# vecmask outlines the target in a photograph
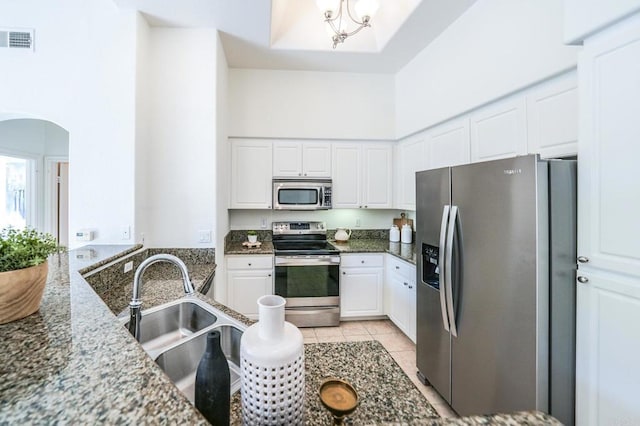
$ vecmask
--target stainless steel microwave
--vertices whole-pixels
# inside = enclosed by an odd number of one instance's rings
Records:
[[[332,205],[332,183],[330,179],[273,179],[273,209],[278,210],[317,210],[330,209]]]

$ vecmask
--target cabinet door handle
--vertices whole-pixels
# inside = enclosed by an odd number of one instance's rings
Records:
[[[412,289],[413,289],[413,286],[410,286],[407,288]]]
[[[577,279],[580,283],[588,283],[589,279],[587,277],[583,276],[578,276]]]
[[[346,272],[342,272],[343,275],[346,275]]]
[[[408,286],[408,283],[406,282],[402,283],[405,285],[403,286]]]
[[[302,176],[302,173],[298,173],[299,176]]]
[[[271,277],[273,275],[269,273],[268,276],[269,277]]]
[[[248,263],[248,266],[252,266],[252,264],[250,263]]]
[[[307,173],[304,173],[304,176],[307,176]]]
[[[588,263],[590,259],[585,256],[578,256],[578,258],[577,259],[579,263]]]
[[[363,260],[361,260],[361,263],[363,264],[366,262]]]
[[[364,208],[368,208],[367,204],[366,206],[365,204]]]
[[[395,266],[395,269],[399,269],[399,266]]]

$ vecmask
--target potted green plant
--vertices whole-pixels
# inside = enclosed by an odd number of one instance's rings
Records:
[[[253,230],[249,230],[248,232],[247,230],[247,235],[249,243],[256,243],[257,241],[257,232]]]
[[[48,270],[47,257],[59,249],[56,239],[51,235],[39,232],[33,229],[26,229],[20,230],[9,227],[0,231],[0,324],[7,323],[30,315],[39,309],[46,281]]]

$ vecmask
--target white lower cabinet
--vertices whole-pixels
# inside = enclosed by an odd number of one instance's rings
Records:
[[[233,309],[243,314],[252,319],[258,319],[258,312],[257,299],[265,295],[273,294],[273,257],[264,255],[254,256],[240,255],[238,256],[227,256],[227,285],[229,306]]]
[[[383,269],[384,263],[382,254],[342,254],[341,258],[340,277],[340,302],[341,318],[363,317],[384,315],[383,294]]]
[[[581,282],[577,283],[576,378],[576,425],[640,425],[640,407],[638,400],[640,393],[640,372],[638,357],[640,350],[640,287],[638,280],[627,276],[598,271],[581,266],[578,275]]]
[[[415,279],[416,267],[387,253],[386,274],[386,286],[387,290],[385,295],[388,299],[387,308],[387,313],[392,322],[410,338],[415,344],[416,340],[416,290]]]

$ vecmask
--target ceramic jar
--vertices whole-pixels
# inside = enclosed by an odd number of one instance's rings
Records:
[[[404,243],[412,243],[412,229],[408,224],[404,224],[402,227],[401,234],[401,242]]]
[[[389,233],[389,241],[393,243],[396,243],[400,241],[400,232],[397,226],[393,225],[390,230]]]
[[[298,328],[284,320],[285,299],[279,296],[267,295],[258,299],[259,321],[247,329],[242,335],[240,348],[241,354],[241,382],[242,416],[244,425],[261,425],[304,424],[305,377],[303,336]]]

